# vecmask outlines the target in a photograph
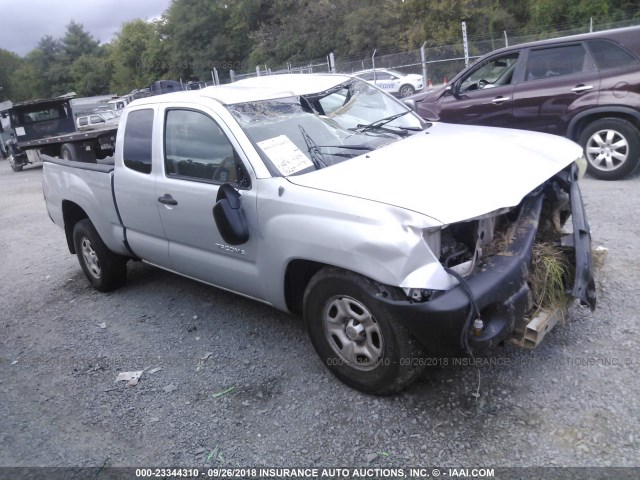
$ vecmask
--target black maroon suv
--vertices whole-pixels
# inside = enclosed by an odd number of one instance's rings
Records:
[[[633,171],[640,162],[640,27],[630,27],[511,46],[490,53],[460,73],[446,86],[409,97],[415,101],[416,111],[425,119],[446,122],[496,126],[539,131],[566,136],[584,147],[590,173],[596,177],[609,180],[620,179]]]

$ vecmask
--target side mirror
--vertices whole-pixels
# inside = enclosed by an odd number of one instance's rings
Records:
[[[404,99],[406,100],[402,100],[404,104],[410,108],[411,110],[416,111],[416,103],[414,99]]]
[[[224,241],[231,245],[239,245],[247,242],[249,238],[249,233],[246,221],[241,206],[241,194],[235,190],[231,184],[225,183],[219,188],[215,204],[213,208],[213,216],[217,227]]]

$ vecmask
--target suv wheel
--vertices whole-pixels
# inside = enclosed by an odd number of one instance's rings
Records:
[[[593,122],[586,127],[580,136],[579,142],[584,148],[588,171],[595,177],[606,180],[615,180],[623,178],[636,168],[640,159],[640,145],[639,132],[632,124],[625,120],[616,118],[605,118]]]
[[[414,381],[424,368],[422,348],[387,310],[382,302],[375,300],[377,295],[392,296],[395,292],[367,278],[350,272],[328,267],[318,272],[308,284],[304,297],[304,319],[314,348],[328,369],[346,384],[363,392],[378,395],[388,395],[398,392]]]
[[[407,84],[400,86],[399,92],[399,96],[403,98],[414,94],[415,90],[413,86],[408,84]]]

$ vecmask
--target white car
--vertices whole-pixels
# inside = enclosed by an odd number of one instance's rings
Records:
[[[77,117],[76,122],[76,127],[78,131],[90,130],[107,126],[113,126],[118,124],[119,118],[112,110],[106,110],[108,111],[97,112]]]
[[[412,95],[423,88],[423,76],[416,74],[407,74],[391,69],[377,68],[378,69],[363,70],[352,74],[375,85],[389,93],[401,97],[406,97]]]

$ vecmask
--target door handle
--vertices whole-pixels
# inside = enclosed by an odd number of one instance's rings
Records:
[[[166,194],[158,198],[158,202],[159,202],[166,205],[170,205],[174,206],[178,204],[178,203],[170,194]]]
[[[496,105],[497,105],[501,104],[510,100],[510,97],[507,97],[501,96],[493,99],[490,103]]]
[[[579,93],[586,91],[591,90],[594,88],[592,85],[579,85],[571,89],[572,92]]]

